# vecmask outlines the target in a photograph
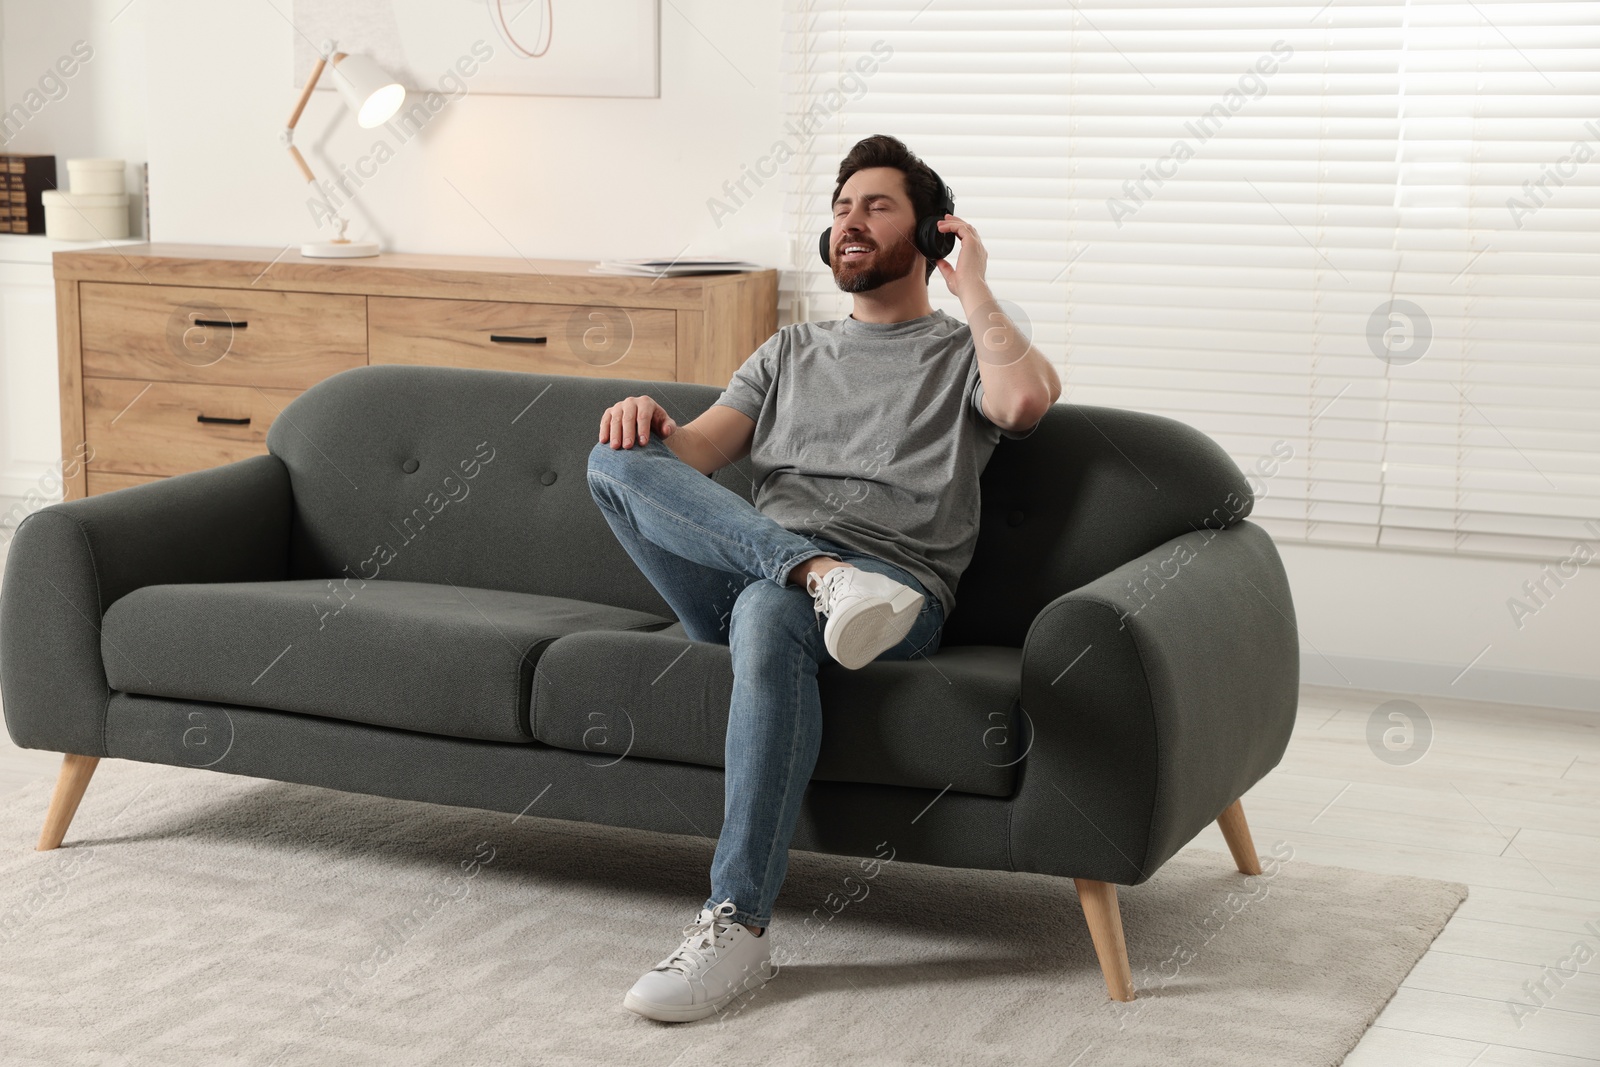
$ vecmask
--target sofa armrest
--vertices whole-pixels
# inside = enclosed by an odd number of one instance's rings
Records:
[[[1015,869],[1132,885],[1143,881],[1282,759],[1299,702],[1299,648],[1287,577],[1271,537],[1261,527],[1243,520],[1227,528],[1182,535],[1048,604],[1032,622],[1023,648],[1021,705],[1033,729],[1012,816],[1012,850]]]
[[[0,690],[8,732],[18,746],[97,756],[105,755],[104,716],[110,693],[103,662],[100,628],[105,611],[118,599],[137,588],[155,584],[282,580],[287,577],[291,495],[287,468],[276,456],[265,454],[210,469],[196,471],[100,495],[50,505],[25,517],[14,533],[0,592]]]

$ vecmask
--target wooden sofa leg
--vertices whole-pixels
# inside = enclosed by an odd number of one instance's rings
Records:
[[[1239,799],[1222,812],[1217,821],[1239,871],[1247,875],[1261,875],[1262,869]]]
[[[1074,879],[1109,994],[1115,1001],[1126,1002],[1136,999],[1134,991],[1115,885],[1110,883],[1085,879]]]
[[[53,850],[61,844],[100,758],[69,753],[64,757],[38,844],[36,850]]]

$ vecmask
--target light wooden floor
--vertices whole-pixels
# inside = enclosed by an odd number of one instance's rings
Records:
[[[1406,766],[1381,761],[1367,745],[1368,719],[1392,694],[1304,686],[1295,734],[1281,764],[1243,799],[1258,850],[1265,854],[1279,839],[1293,844],[1295,860],[1467,882],[1471,895],[1346,1062],[1351,1067],[1600,1067],[1600,714],[1412,696],[1431,721],[1433,737],[1423,757]],[[60,756],[17,748],[0,734],[0,802],[33,778],[54,778]],[[1507,1001],[1533,1003],[1524,987],[1564,964],[1580,941],[1594,954],[1575,977],[1545,982],[1553,995],[1519,1025]],[[1227,851],[1214,825],[1187,847]]]
[[[1293,844],[1295,860],[1466,882],[1469,896],[1345,1064],[1349,1067],[1574,1067],[1600,1063],[1600,714],[1411,696],[1434,729],[1431,743],[1418,761],[1401,767],[1379,760],[1367,743],[1368,719],[1392,694],[1303,686],[1296,729],[1282,763],[1243,798],[1258,852],[1280,839]],[[1575,978],[1545,979],[1553,995],[1518,1022],[1507,1001],[1536,1005],[1522,985],[1564,966],[1581,940],[1594,955]],[[1224,850],[1222,835],[1212,826],[1188,846]]]

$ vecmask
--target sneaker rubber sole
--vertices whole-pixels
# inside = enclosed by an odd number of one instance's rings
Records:
[[[707,1017],[717,1012],[744,992],[760,988],[772,976],[769,963],[759,971],[717,999],[696,1005],[663,1005],[645,999],[630,992],[625,995],[623,1003],[626,1008],[646,1017],[665,1022],[680,1022],[693,1021]]]
[[[915,623],[925,599],[922,594],[908,587],[904,587],[885,604],[857,602],[829,620],[826,632],[828,651],[846,669],[859,669],[904,638]]]

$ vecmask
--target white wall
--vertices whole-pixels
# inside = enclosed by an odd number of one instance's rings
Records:
[[[146,158],[145,88],[147,79],[144,19],[149,0],[0,0],[0,31],[3,35],[4,110],[42,103],[24,122],[14,122],[2,151],[55,154],[61,187],[69,186],[64,160],[79,157],[109,157],[126,159],[130,202],[130,235],[141,235],[144,215],[140,166]],[[71,75],[63,77],[56,63],[66,57]],[[73,51],[78,42],[87,59],[79,61]]]
[[[559,258],[728,253],[778,267],[786,248],[780,228],[781,190],[771,181],[719,229],[705,203],[782,134],[780,86],[781,4],[728,0],[675,0],[661,5],[661,97],[652,99],[504,96],[468,93],[446,105],[413,140],[402,142],[388,129],[361,131],[333,91],[316,92],[295,136],[320,178],[354,166],[383,139],[395,153],[359,190],[351,214],[351,237],[375,236],[387,250]],[[290,1],[136,0],[147,5],[153,239],[280,246],[317,238],[305,184],[277,140],[297,95],[291,71],[293,29],[277,10],[290,11]],[[486,28],[486,41],[503,57],[504,47]],[[340,41],[340,48],[359,51],[359,41]]]
[[[1343,548],[1286,543],[1278,545],[1291,581],[1302,648],[1302,680],[1320,684],[1600,711],[1600,659],[1594,651],[1600,620],[1600,565],[1581,567],[1570,577],[1561,577],[1552,559],[1548,578],[1536,561],[1446,556],[1417,552]],[[1506,603],[1513,596],[1538,609],[1535,615],[1522,617],[1520,627]],[[1543,606],[1529,598],[1523,583],[1544,581]],[[1600,556],[1600,535],[1587,541],[1590,549]]]
[[[786,265],[780,182],[771,180],[719,229],[705,203],[783,135],[779,71],[781,17],[778,1],[675,0],[663,4],[660,99],[590,99],[473,95],[451,102],[414,141],[356,128],[332,92],[318,92],[301,124],[298,142],[321,173],[332,174],[371,153],[379,136],[396,152],[357,193],[351,235],[367,231],[391,250],[558,258],[727,253],[778,266]],[[89,39],[97,53],[67,97],[39,113],[16,148],[150,160],[153,239],[282,247],[316,237],[304,186],[276,138],[294,101],[288,0],[0,0],[5,21],[4,80],[8,96],[29,84],[77,38]],[[1548,604],[1518,630],[1505,604],[1540,573],[1534,562],[1283,544],[1301,636],[1304,679],[1327,684],[1600,709],[1600,659],[1589,650],[1600,614],[1600,578],[1588,567],[1551,596]],[[14,333],[27,355],[3,352],[13,381],[51,381],[49,373],[13,361],[55,359],[38,337],[21,327]],[[54,456],[53,435],[33,451]]]

